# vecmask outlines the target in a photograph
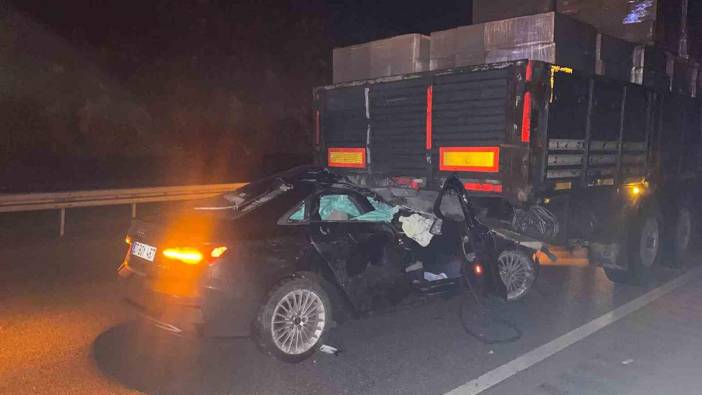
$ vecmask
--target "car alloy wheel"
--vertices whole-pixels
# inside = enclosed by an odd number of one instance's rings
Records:
[[[536,276],[536,268],[534,262],[524,252],[507,250],[502,252],[498,258],[498,271],[503,282],[507,290],[507,300],[512,301],[523,298],[528,292],[534,283]]]
[[[273,341],[276,347],[282,352],[289,355],[297,355],[305,353],[314,347],[320,339],[326,324],[325,306],[319,295],[308,289],[297,289],[288,293],[279,300],[273,311],[270,328]]]

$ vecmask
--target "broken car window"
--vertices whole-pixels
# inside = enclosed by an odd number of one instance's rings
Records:
[[[280,178],[270,178],[249,184],[235,191],[222,195],[222,197],[235,211],[234,217],[239,216],[260,206],[278,196],[292,189],[293,187]]]
[[[367,197],[367,199],[371,204],[373,206],[374,210],[354,218],[355,221],[382,222],[391,223],[394,216],[399,210],[399,207],[388,204],[373,197]]]
[[[298,209],[293,212],[288,218],[288,222],[303,222],[305,219],[305,204],[303,201],[303,203],[299,205]]]
[[[319,210],[319,216],[322,221],[343,221],[352,219],[361,215],[361,211],[359,209],[349,196],[344,194],[333,194],[331,195],[325,195],[320,197]]]

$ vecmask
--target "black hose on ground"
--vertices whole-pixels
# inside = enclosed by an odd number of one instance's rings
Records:
[[[465,332],[482,343],[488,345],[508,343],[518,340],[522,337],[522,333],[515,323],[501,317],[494,315],[494,311],[485,306],[471,283],[469,276],[464,275],[467,286],[476,303],[481,314],[486,319],[503,326],[513,331],[514,335],[503,338],[490,338],[488,333],[480,333],[470,327],[465,315],[466,305],[469,299],[465,297],[460,304],[459,317],[462,326]],[[485,332],[489,332],[491,325],[486,325]],[[465,271],[467,265],[463,264],[463,267]]]

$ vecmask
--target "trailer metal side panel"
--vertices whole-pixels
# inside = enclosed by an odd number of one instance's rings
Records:
[[[364,87],[360,86],[330,90],[325,92],[324,109],[321,114],[321,126],[322,134],[327,147],[364,147],[366,143],[366,134],[368,126],[368,121],[366,117]]]
[[[373,171],[393,176],[425,175],[428,168],[425,145],[427,97],[427,78],[403,80],[373,85],[370,89],[370,114],[371,120],[370,143]]]

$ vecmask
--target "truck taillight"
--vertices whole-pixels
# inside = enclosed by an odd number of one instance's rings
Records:
[[[467,182],[463,185],[465,189],[471,191],[483,192],[502,193],[503,189],[501,184],[489,183],[471,182]]]

